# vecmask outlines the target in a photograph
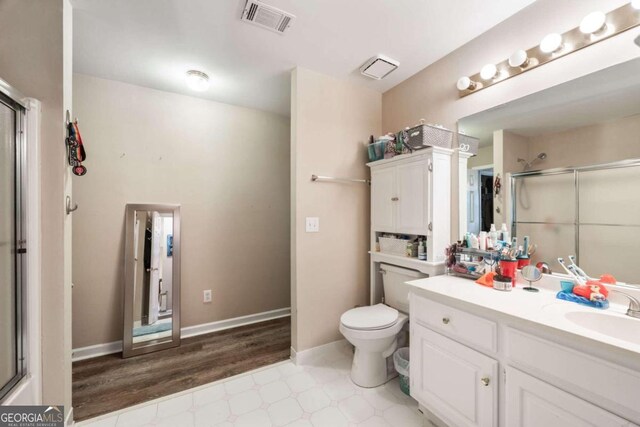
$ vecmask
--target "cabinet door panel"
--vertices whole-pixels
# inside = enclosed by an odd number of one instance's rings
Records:
[[[488,357],[424,327],[414,325],[411,346],[411,395],[433,412],[447,420],[453,425],[464,426],[492,427],[497,425],[497,404],[498,362]]]
[[[427,176],[428,172],[426,162],[422,161],[403,164],[396,166],[398,193],[396,228],[398,232],[410,234],[426,234],[427,230]]]
[[[516,427],[547,427],[552,426],[575,427],[614,427],[631,426],[629,422],[575,396],[513,368],[507,367],[506,406],[506,425]]]
[[[397,197],[396,192],[396,176],[394,167],[389,167],[376,170],[372,170],[371,198],[372,210],[372,227],[374,231],[378,231],[395,232],[395,212],[397,203],[394,199]]]

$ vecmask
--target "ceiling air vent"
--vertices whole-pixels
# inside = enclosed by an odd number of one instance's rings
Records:
[[[295,16],[274,7],[265,4],[255,0],[247,0],[241,19],[259,26],[281,34],[285,32],[288,29],[295,18]]]
[[[360,69],[361,73],[366,76],[375,79],[379,80],[385,77],[399,67],[399,62],[383,56],[379,55],[368,60]]]

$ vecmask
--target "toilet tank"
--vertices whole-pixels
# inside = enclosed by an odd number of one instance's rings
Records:
[[[410,287],[404,282],[406,282],[428,277],[427,275],[417,271],[386,264],[380,264],[380,269],[382,273],[384,294],[384,303],[406,314],[409,314],[409,291]]]

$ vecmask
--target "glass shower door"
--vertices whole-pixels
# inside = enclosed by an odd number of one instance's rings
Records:
[[[21,291],[18,248],[19,224],[19,166],[17,160],[16,132],[17,128],[18,112],[4,103],[0,96],[0,402],[22,376],[23,370],[22,362]]]

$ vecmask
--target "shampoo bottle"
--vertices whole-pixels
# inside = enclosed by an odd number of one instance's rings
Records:
[[[489,233],[489,240],[487,244],[488,249],[494,249],[497,245],[498,238],[498,234],[496,230],[495,224],[491,224],[490,230]]]

